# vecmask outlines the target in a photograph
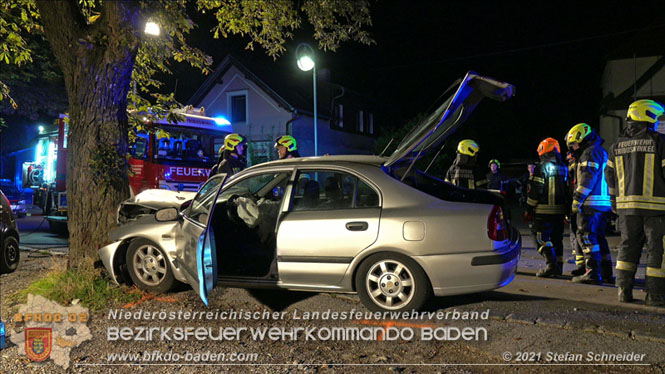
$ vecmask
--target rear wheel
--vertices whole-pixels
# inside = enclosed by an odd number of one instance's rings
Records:
[[[10,236],[5,239],[1,249],[3,253],[0,253],[0,273],[10,273],[16,270],[18,266],[20,259],[20,255],[19,244],[16,238]]]
[[[406,256],[394,253],[380,253],[371,256],[364,260],[361,264],[356,274],[355,283],[360,299],[367,308],[373,311],[407,311],[420,309],[431,296],[431,285],[426,275],[420,266],[413,260]]]
[[[169,291],[174,285],[176,281],[174,277],[173,272],[167,259],[164,250],[150,240],[144,239],[136,239],[131,242],[126,253],[126,262],[128,271],[132,280],[137,287],[145,291],[158,294]]]

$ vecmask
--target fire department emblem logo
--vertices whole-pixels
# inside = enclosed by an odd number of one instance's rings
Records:
[[[33,361],[44,361],[49,357],[52,349],[52,328],[26,328],[24,332],[25,334],[25,351],[27,356]]]

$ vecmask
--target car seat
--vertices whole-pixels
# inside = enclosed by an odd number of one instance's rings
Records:
[[[318,206],[319,202],[319,182],[311,180],[305,184],[303,193],[302,206],[307,209],[308,208],[314,208]]]

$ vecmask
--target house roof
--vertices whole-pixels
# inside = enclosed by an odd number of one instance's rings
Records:
[[[313,89],[311,76],[308,72],[296,71],[289,71],[284,61],[265,60],[261,57],[241,56],[228,54],[219,64],[213,73],[208,77],[187,103],[199,107],[201,102],[230,68],[234,66],[241,71],[246,79],[250,80],[258,86],[286,110],[309,114],[313,114]],[[374,103],[371,99],[364,95],[337,84],[331,82],[319,71],[317,82],[317,88],[318,116],[331,118],[332,103],[334,98],[340,97],[341,93],[346,99],[350,97],[359,104]]]

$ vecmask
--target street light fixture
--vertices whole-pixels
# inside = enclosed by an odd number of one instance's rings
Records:
[[[156,22],[152,21],[148,21],[146,24],[144,32],[149,35],[158,36],[160,35],[160,28],[158,24]]]
[[[316,80],[317,82],[316,73],[316,64],[314,58],[314,51],[310,45],[306,43],[300,43],[296,50],[297,65],[301,70],[306,71],[313,70],[313,79],[314,121],[314,156],[318,156],[318,135],[317,131],[318,127],[317,118],[318,120],[317,109],[317,97]]]

